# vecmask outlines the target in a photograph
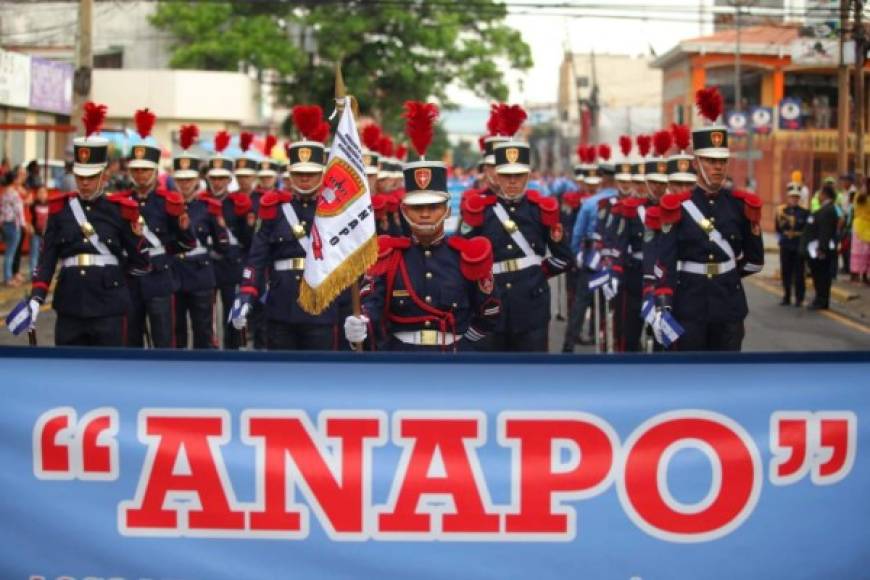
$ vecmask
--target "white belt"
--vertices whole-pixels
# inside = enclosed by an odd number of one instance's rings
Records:
[[[518,271],[527,268],[540,265],[544,260],[538,255],[528,256],[496,262],[493,266],[493,274],[499,274]]]
[[[736,262],[730,259],[724,262],[718,262],[703,263],[687,261],[677,261],[677,270],[700,275],[705,275],[711,278],[731,271],[736,268]]]
[[[148,254],[152,257],[163,255],[166,253],[165,248],[161,246],[159,247],[149,247],[147,250]]]
[[[304,270],[305,262],[305,258],[299,257],[295,258],[289,258],[275,261],[272,268],[276,271],[300,271]]]
[[[436,330],[420,330],[418,331],[402,331],[393,333],[393,336],[402,343],[408,344],[428,346],[447,346],[451,345],[459,339],[454,334],[441,332]]]
[[[187,252],[177,254],[178,258],[184,259],[190,257],[194,257],[206,254],[208,251],[206,247],[202,246],[198,246],[193,249]]]
[[[638,260],[642,260],[643,258],[643,252],[641,251],[637,251],[639,252],[635,252],[631,253],[631,257],[634,259]]]
[[[87,267],[91,266],[100,267],[111,265],[117,266],[119,263],[118,259],[114,255],[86,254],[80,254],[74,256],[68,257],[61,260],[62,267]]]
[[[601,255],[605,257],[614,257],[619,258],[620,254],[619,250],[611,248],[603,248],[600,252]]]

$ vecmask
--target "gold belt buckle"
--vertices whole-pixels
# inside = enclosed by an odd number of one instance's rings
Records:
[[[438,345],[438,331],[429,329],[431,330],[420,330],[420,339],[421,345],[430,346],[434,346]]]
[[[77,265],[80,267],[85,267],[94,265],[95,262],[91,254],[79,254],[76,258]]]
[[[85,221],[80,227],[83,234],[87,237],[93,236],[95,234],[95,230],[91,223]]]
[[[519,265],[517,259],[509,259],[504,262],[506,272],[514,272],[519,270]]]
[[[300,257],[292,258],[291,266],[293,270],[304,270],[305,259]]]
[[[304,227],[300,224],[292,225],[292,232],[295,238],[299,239],[303,238],[306,234]]]
[[[706,263],[706,275],[711,278],[718,275],[720,269],[719,264],[714,262]]]

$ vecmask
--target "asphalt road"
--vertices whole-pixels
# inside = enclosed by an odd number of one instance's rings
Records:
[[[746,322],[745,351],[825,351],[870,350],[870,328],[833,312],[816,312],[800,308],[780,306],[778,290],[774,282],[764,274],[746,279],[745,285],[750,306],[750,315]],[[46,310],[39,316],[38,333],[39,344],[45,346],[53,345],[54,311]],[[554,353],[560,353],[565,323],[555,319],[559,309],[554,304],[550,335],[550,350]],[[4,327],[0,332],[0,345],[28,345],[26,336],[13,337]],[[577,354],[590,354],[594,352],[594,347],[577,345]],[[558,294],[554,288],[554,302]],[[563,307],[563,313],[567,318],[567,313]]]

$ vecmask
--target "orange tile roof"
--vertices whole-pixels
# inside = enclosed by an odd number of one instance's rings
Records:
[[[799,25],[786,24],[777,26],[749,26],[741,29],[741,43],[767,45],[789,45],[798,38]],[[707,36],[683,40],[682,43],[689,44],[707,44],[736,43],[737,35],[735,28],[721,31]]]

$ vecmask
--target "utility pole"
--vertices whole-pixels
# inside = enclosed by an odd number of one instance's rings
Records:
[[[849,103],[849,70],[845,62],[845,47],[846,29],[848,22],[848,0],[840,0],[839,62],[838,71],[838,171],[840,175],[847,173],[848,167]]]
[[[856,127],[856,162],[855,171],[858,182],[862,184],[865,174],[864,140],[865,114],[864,67],[865,57],[865,42],[862,18],[864,0],[855,0],[855,22],[854,31],[856,58],[855,67],[855,105]]]
[[[743,110],[742,99],[742,73],[741,52],[742,48],[741,44],[742,36],[742,7],[752,5],[753,0],[734,0],[733,5],[735,9],[736,40],[735,61],[735,111],[740,112]],[[752,158],[753,148],[753,131],[751,119],[747,119],[747,140],[746,155],[747,171],[746,176],[747,182],[746,186],[754,189],[754,163]]]
[[[84,103],[90,100],[92,84],[93,54],[92,38],[93,16],[93,0],[79,0],[78,31],[76,57],[75,63],[76,67],[73,86],[73,103],[70,124],[76,126],[80,123],[83,112]],[[76,133],[71,133],[72,137]]]

